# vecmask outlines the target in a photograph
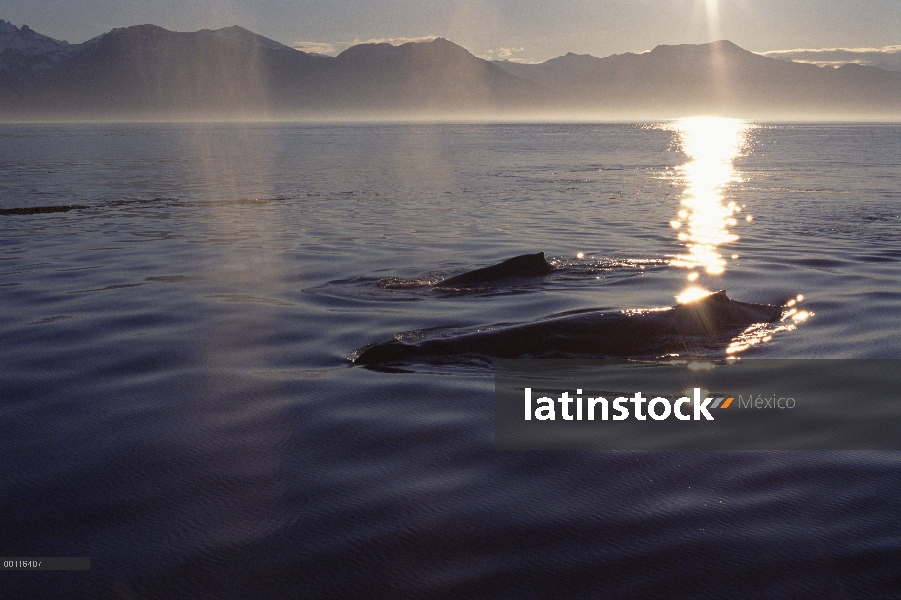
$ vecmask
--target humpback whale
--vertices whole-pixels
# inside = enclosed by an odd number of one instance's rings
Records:
[[[614,312],[591,310],[547,317],[538,321],[500,326],[450,337],[428,339],[412,342],[393,340],[372,344],[359,349],[348,359],[358,365],[377,365],[420,360],[446,360],[451,357],[476,356],[491,358],[520,358],[524,357],[563,358],[642,357],[678,352],[689,352],[727,345],[735,335],[752,325],[778,321],[783,313],[783,307],[739,302],[728,298],[724,290],[669,308]]]
[[[534,277],[546,275],[556,269],[546,260],[544,251],[533,254],[527,254],[514,257],[497,264],[467,272],[444,280],[432,287],[441,287],[464,286],[478,283],[482,283],[511,278]]]

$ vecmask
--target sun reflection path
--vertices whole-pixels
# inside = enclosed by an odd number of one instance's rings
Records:
[[[732,230],[737,224],[736,215],[743,209],[734,200],[726,201],[723,190],[738,179],[732,163],[745,146],[750,124],[735,119],[708,117],[683,118],[673,124],[673,129],[679,136],[682,150],[691,160],[679,168],[685,186],[678,215],[670,224],[678,233],[678,239],[684,242],[687,252],[677,255],[669,264],[691,270],[686,279],[694,283],[701,271],[712,277],[724,273],[727,262],[719,248],[738,239]],[[694,286],[691,290],[702,290]]]

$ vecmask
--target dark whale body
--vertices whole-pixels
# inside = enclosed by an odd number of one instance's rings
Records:
[[[529,323],[502,326],[492,329],[450,337],[408,342],[393,340],[362,347],[351,360],[359,365],[376,365],[434,359],[443,360],[457,356],[477,356],[493,358],[541,357],[546,358],[584,358],[649,356],[726,346],[736,334],[754,324],[769,323],[779,320],[783,312],[783,307],[739,302],[729,299],[723,290],[695,301],[664,309],[637,311],[633,314],[618,312],[589,311],[552,317]]]
[[[467,272],[447,279],[438,283],[433,287],[440,287],[463,286],[511,278],[534,277],[546,275],[555,269],[546,259],[543,251],[535,254],[527,254],[514,257],[497,264]]]

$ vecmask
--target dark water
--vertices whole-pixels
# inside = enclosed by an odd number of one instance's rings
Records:
[[[345,362],[354,349],[405,332],[517,322],[584,308],[626,309],[670,306],[695,271],[698,285],[746,302],[776,303],[802,294],[806,320],[786,320],[739,353],[746,358],[901,358],[901,125],[770,125],[742,129],[715,123],[688,129],[675,125],[326,125],[4,126],[0,129],[0,209],[84,206],[63,212],[0,215],[0,547],[4,556],[91,556],[91,572],[2,573],[0,595],[13,598],[547,597],[901,597],[901,454],[823,452],[497,452],[494,448],[492,370],[480,364],[413,365],[408,373],[375,372]],[[518,254],[541,250],[562,269],[537,281],[450,292],[419,285]],[[673,265],[708,228],[714,234],[708,248],[723,270]],[[693,230],[680,202],[710,194]],[[722,148],[721,128],[735,128],[735,155]],[[720,214],[731,200],[744,209]],[[689,140],[708,150],[688,153]]]

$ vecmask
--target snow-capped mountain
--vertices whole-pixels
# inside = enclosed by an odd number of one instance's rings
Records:
[[[36,32],[25,25],[19,28],[7,21],[0,19],[0,71],[14,72],[46,69],[56,63],[67,58],[75,47],[67,42],[54,39]]]

